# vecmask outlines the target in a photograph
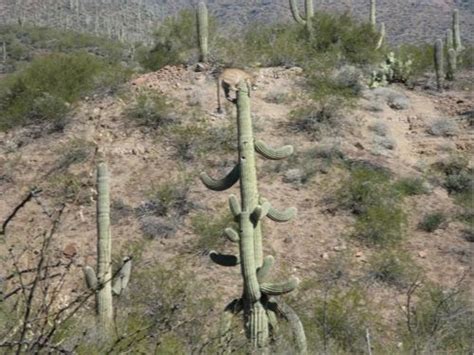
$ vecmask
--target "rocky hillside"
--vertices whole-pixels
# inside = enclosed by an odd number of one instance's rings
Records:
[[[295,146],[295,157],[284,163],[258,160],[260,193],[279,207],[297,206],[298,218],[284,224],[265,223],[265,251],[277,259],[275,276],[295,275],[303,282],[296,297],[287,298],[304,319],[312,354],[326,347],[352,353],[365,351],[365,333],[370,329],[374,349],[391,353],[411,352],[410,333],[428,349],[432,345],[429,331],[412,334],[405,326],[411,286],[418,301],[431,286],[454,291],[474,282],[471,266],[474,251],[472,230],[463,218],[469,213],[457,198],[452,180],[472,169],[473,137],[472,73],[463,73],[457,85],[442,93],[429,89],[408,90],[398,85],[363,91],[362,97],[342,111],[328,103],[324,117],[315,124],[309,119],[298,120],[295,110],[308,102],[299,68],[259,68],[259,88],[252,97],[252,115],[257,137],[274,146],[290,143]],[[2,271],[31,266],[41,246],[41,233],[48,228],[53,211],[62,203],[66,203],[47,262],[68,264],[69,272],[61,284],[61,304],[66,304],[84,289],[81,267],[95,261],[95,165],[98,149],[108,163],[111,174],[112,224],[115,257],[132,254],[135,265],[129,293],[117,309],[119,320],[128,315],[127,323],[119,324],[130,336],[148,316],[170,326],[148,335],[159,343],[156,348],[178,353],[214,353],[211,347],[213,327],[226,304],[242,290],[239,269],[223,268],[211,263],[207,255],[210,249],[233,253],[235,246],[221,239],[221,229],[231,222],[227,210],[228,192],[215,193],[204,188],[197,176],[204,169],[214,176],[223,176],[236,161],[235,108],[227,102],[225,115],[216,114],[215,79],[209,74],[182,67],[166,67],[161,70],[136,77],[115,94],[87,97],[76,106],[63,133],[44,134],[40,128],[30,127],[0,133],[0,222],[5,220],[34,187],[41,189],[16,215],[8,225],[0,247]],[[453,328],[460,339],[455,309],[448,308],[441,318],[451,328],[442,334],[434,333],[439,342],[449,341]],[[320,305],[326,304],[332,317],[343,317],[331,333],[320,332]],[[363,192],[368,183],[385,200],[374,203]],[[75,340],[92,341],[86,330],[82,339],[78,332],[60,345],[71,348]],[[84,326],[91,322],[92,306],[81,312]],[[437,303],[422,303],[418,303],[419,313]],[[470,318],[472,310],[460,308]],[[138,318],[131,307],[140,307]],[[368,209],[377,213],[372,221]],[[233,187],[229,192],[238,194],[238,187]],[[16,284],[7,284],[10,291]]]
[[[184,0],[172,1],[146,0],[59,0],[36,1],[32,0],[0,0],[0,23],[22,22],[45,26],[78,30],[98,34],[105,34],[110,37],[132,41],[150,41],[150,35],[164,19],[180,10],[194,5],[196,1]],[[461,9],[460,17],[464,40],[473,44],[474,20],[472,3],[464,0],[425,0],[421,1],[405,0],[396,1],[378,0],[378,22],[385,22],[389,41],[394,44],[413,42],[433,42],[436,37],[444,37],[445,30],[450,26],[451,11],[456,7]],[[239,30],[252,22],[290,21],[290,12],[287,0],[269,1],[240,1],[220,0],[208,2],[210,11],[216,16],[221,24],[222,31],[233,31],[236,26]],[[350,11],[357,17],[363,20],[368,19],[369,7],[369,0],[347,0],[343,1],[317,0],[314,9],[334,12]]]

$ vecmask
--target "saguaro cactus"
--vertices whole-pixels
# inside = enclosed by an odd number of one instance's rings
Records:
[[[376,45],[376,50],[380,49],[382,46],[385,38],[386,32],[385,27],[385,23],[382,22],[381,25],[380,29],[379,38]]]
[[[298,280],[293,278],[281,283],[272,283],[265,280],[274,262],[274,258],[270,256],[263,257],[261,222],[263,218],[268,217],[274,221],[283,222],[290,220],[296,213],[296,208],[290,208],[282,212],[273,208],[270,203],[259,195],[257,184],[257,175],[255,161],[255,151],[267,159],[277,160],[286,158],[292,154],[293,146],[285,146],[278,149],[271,148],[261,141],[254,141],[250,109],[249,89],[243,81],[239,86],[237,99],[238,149],[239,162],[226,177],[220,180],[214,180],[205,173],[201,173],[201,181],[211,190],[222,191],[231,187],[240,179],[240,186],[241,204],[235,195],[231,195],[229,199],[230,209],[235,219],[239,224],[239,232],[227,227],[224,235],[230,240],[239,244],[239,256],[219,254],[213,250],[210,255],[212,260],[222,266],[240,266],[243,279],[243,297],[231,302],[225,309],[221,331],[224,335],[229,333],[232,316],[242,311],[244,314],[246,334],[253,347],[259,351],[265,351],[268,346],[270,332],[274,332],[276,328],[276,316],[279,315],[288,321],[293,330],[300,353],[306,353],[306,341],[304,331],[299,319],[290,307],[274,297],[283,294],[290,292],[297,287]]]
[[[442,90],[444,66],[443,53],[443,43],[441,39],[437,39],[435,42],[434,49],[434,60],[436,76],[438,90]]]
[[[314,17],[314,13],[313,0],[305,0],[305,10],[306,16],[304,17],[301,16],[297,5],[296,0],[289,0],[290,7],[292,15],[296,22],[302,25],[305,25],[309,33],[312,33],[312,18]]]
[[[370,15],[369,20],[373,30],[376,30],[376,0],[370,0]]]
[[[452,28],[453,33],[454,45],[454,49],[459,52],[460,51],[464,49],[461,42],[461,38],[459,20],[459,13],[458,9],[454,9],[452,17],[453,17],[452,23],[453,29]]]
[[[198,5],[197,18],[197,25],[198,37],[200,52],[200,61],[206,63],[208,60],[208,11],[206,6],[204,2],[200,2]]]
[[[451,81],[455,80],[455,72],[457,68],[457,52],[452,48],[451,47],[448,51],[447,56],[447,66],[446,79]]]
[[[451,29],[447,29],[446,32],[446,46],[447,50],[454,48],[453,35],[453,33]]]
[[[88,287],[96,292],[96,312],[98,319],[98,326],[105,336],[112,334],[113,326],[113,317],[112,292],[118,295],[126,288],[131,274],[131,257],[124,257],[122,266],[115,276],[112,273],[112,261],[111,257],[112,241],[110,229],[110,209],[109,186],[109,178],[106,163],[100,163],[97,168],[97,231],[98,235],[97,244],[97,273],[89,266],[85,266],[83,270],[85,275],[86,283]]]

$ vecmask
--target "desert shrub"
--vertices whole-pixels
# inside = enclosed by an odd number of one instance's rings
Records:
[[[368,269],[369,276],[377,281],[383,282],[387,284],[399,287],[403,287],[413,280],[417,273],[417,267],[416,267],[408,254],[404,252],[395,250],[384,250],[373,255],[369,261],[369,271]]]
[[[447,118],[441,119],[443,118],[435,120],[428,129],[428,133],[435,136],[441,136],[446,137],[455,136],[458,132],[458,127],[456,123],[451,119]]]
[[[394,186],[399,192],[406,196],[412,196],[424,194],[427,194],[429,191],[425,184],[424,179],[417,177],[405,177],[397,180]]]
[[[389,175],[382,170],[375,169],[369,166],[357,165],[351,169],[350,176],[347,181],[341,188],[338,193],[341,206],[350,210],[357,216],[353,235],[358,238],[369,244],[376,245],[388,245],[396,243],[403,239],[406,216],[401,205],[402,199],[402,195],[396,188]]]
[[[59,158],[56,163],[53,171],[57,171],[62,172],[66,171],[69,167],[73,165],[78,164],[85,162],[89,158],[90,158],[95,149],[94,143],[81,139],[75,139],[71,140],[60,147],[57,151]]]
[[[452,156],[447,160],[438,162],[433,166],[444,175],[444,180],[443,184],[450,194],[468,194],[473,192],[474,188],[474,180],[473,169],[469,165],[468,160],[462,156]]]
[[[428,232],[432,232],[439,228],[444,221],[446,220],[446,216],[441,212],[436,212],[425,215],[419,224],[419,228],[424,231]]]
[[[193,231],[198,237],[196,241],[195,248],[201,252],[215,249],[218,250],[225,244],[227,240],[223,233],[226,228],[231,227],[236,227],[233,217],[226,207],[225,212],[217,213],[218,216],[210,217],[209,213],[199,213],[191,218],[191,224]]]
[[[410,44],[403,44],[396,49],[395,53],[395,57],[403,62],[410,60],[412,61],[411,68],[411,74],[410,78],[415,78],[423,74],[428,71],[433,71],[433,59],[434,53],[432,44],[422,44],[418,45]]]
[[[472,301],[469,292],[460,288],[444,289],[439,286],[428,284],[421,289],[411,288],[417,297],[417,301],[412,297],[406,311],[406,319],[400,325],[403,338],[403,348],[415,353],[446,353],[455,354],[468,353],[472,351],[472,341],[474,334],[472,323],[474,312]]]
[[[165,97],[156,93],[149,93],[145,92],[138,95],[138,96],[133,104],[128,107],[125,111],[125,115],[139,125],[155,129],[174,122],[171,116],[171,106]]]
[[[68,108],[83,95],[100,88],[112,87],[123,81],[127,76],[126,71],[119,66],[110,65],[104,61],[92,55],[84,53],[71,55],[59,54],[52,54],[36,59],[22,71],[9,76],[0,83],[0,109],[2,113],[0,120],[0,131],[21,125],[44,122],[56,123],[63,119]]]

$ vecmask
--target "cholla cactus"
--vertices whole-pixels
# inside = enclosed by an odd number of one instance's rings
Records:
[[[438,90],[442,90],[444,66],[443,49],[443,43],[441,39],[437,39],[435,42],[434,49],[434,61],[436,77],[437,85]]]
[[[410,58],[405,61],[396,58],[394,52],[390,52],[387,56],[384,62],[380,64],[379,69],[373,72],[369,86],[372,88],[389,85],[389,83],[398,82],[406,83],[411,75],[412,69],[412,61]]]
[[[198,5],[197,18],[197,25],[198,37],[200,52],[200,61],[204,63],[208,62],[208,11],[206,6],[204,2],[200,2]]]
[[[109,180],[106,163],[100,163],[97,168],[97,230],[98,234],[97,245],[97,274],[91,266],[85,266],[83,270],[88,288],[96,292],[96,312],[98,319],[98,327],[105,336],[109,336],[112,332],[113,328],[113,316],[112,293],[119,295],[126,287],[130,278],[132,262],[130,257],[124,257],[122,266],[116,275],[112,275],[112,262],[111,258],[112,240],[110,230],[110,213]]]
[[[279,315],[289,321],[294,333],[300,353],[306,353],[306,340],[303,328],[299,319],[291,308],[274,297],[292,291],[297,287],[298,281],[295,277],[280,283],[274,283],[265,281],[274,262],[273,256],[263,256],[261,222],[266,217],[278,222],[286,222],[296,215],[296,209],[290,208],[282,212],[273,208],[270,203],[259,195],[257,184],[257,176],[255,160],[255,151],[267,159],[277,160],[286,158],[292,154],[293,150],[292,146],[285,146],[274,150],[261,141],[254,141],[250,109],[249,89],[243,81],[239,86],[237,102],[238,120],[238,138],[239,162],[227,176],[220,180],[214,180],[204,173],[201,174],[201,180],[211,190],[222,191],[231,187],[239,180],[241,200],[240,205],[236,196],[231,195],[229,199],[230,209],[235,219],[239,224],[239,232],[227,227],[225,231],[225,237],[239,245],[239,252],[238,256],[220,254],[212,251],[210,255],[212,260],[222,266],[240,266],[243,279],[243,297],[231,302],[225,309],[221,331],[223,335],[230,333],[232,316],[242,311],[246,320],[245,326],[247,336],[253,347],[259,351],[265,351],[268,346],[270,333],[276,330],[276,316]]]

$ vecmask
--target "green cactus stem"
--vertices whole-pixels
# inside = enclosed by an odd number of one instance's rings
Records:
[[[456,80],[455,79],[455,74],[457,67],[457,53],[455,49],[451,47],[448,51],[447,58],[447,66],[446,79],[450,81]]]
[[[241,212],[240,204],[239,203],[236,196],[235,195],[231,195],[229,198],[229,207],[233,216],[234,216],[235,220],[238,221],[238,218]]]
[[[221,254],[214,251],[211,251],[209,255],[210,255],[211,260],[215,263],[221,266],[230,267],[236,266],[240,264],[240,260],[238,256],[233,255]]]
[[[375,31],[376,29],[376,0],[370,0],[370,16],[369,20],[373,30]]]
[[[198,6],[197,17],[197,28],[199,41],[200,55],[200,61],[204,63],[208,63],[208,11],[206,6],[204,2],[199,2]]]
[[[287,145],[280,148],[275,149],[270,147],[263,142],[264,141],[257,140],[255,143],[255,147],[256,151],[264,157],[271,160],[279,160],[287,158],[292,155],[294,150],[292,146],[291,145]]]
[[[441,39],[437,39],[435,42],[434,49],[434,60],[436,76],[437,85],[437,89],[440,91],[442,90],[443,80],[444,75],[443,74],[444,61],[443,58],[443,43]]]
[[[266,202],[261,205],[259,205],[256,207],[251,215],[251,218],[253,223],[256,224],[267,215],[271,207],[270,203],[268,202]]]
[[[272,208],[269,209],[267,216],[272,220],[276,222],[286,222],[290,220],[295,217],[297,213],[297,209],[293,207],[287,209],[283,211],[280,211],[272,207]]]
[[[88,266],[84,266],[83,271],[85,278],[87,287],[91,290],[96,290],[98,285],[97,279],[95,271],[92,267]]]
[[[239,180],[240,174],[240,166],[238,163],[228,174],[228,175],[223,178],[219,180],[212,179],[207,173],[203,172],[200,176],[201,180],[206,187],[214,191],[223,191],[231,187]]]
[[[109,179],[106,163],[99,163],[97,170],[97,190],[98,194],[97,201],[97,230],[98,234],[97,247],[98,256],[97,261],[97,280],[100,287],[96,294],[96,303],[99,326],[105,333],[110,334],[113,328],[112,286],[112,268],[111,251],[112,245],[110,229],[110,209],[109,186]]]
[[[305,10],[306,16],[304,17],[301,16],[297,5],[296,0],[289,0],[290,9],[293,17],[297,23],[301,24],[306,26],[306,28],[311,35],[312,33],[312,18],[314,17],[314,13],[313,0],[305,0]]]
[[[447,51],[448,50],[454,48],[453,33],[454,32],[450,29],[447,29],[446,32],[446,39],[445,43]]]
[[[453,29],[451,30],[453,31],[454,49],[459,52],[464,49],[461,42],[461,37],[459,21],[459,12],[458,8],[453,10],[452,21],[452,25]]]

